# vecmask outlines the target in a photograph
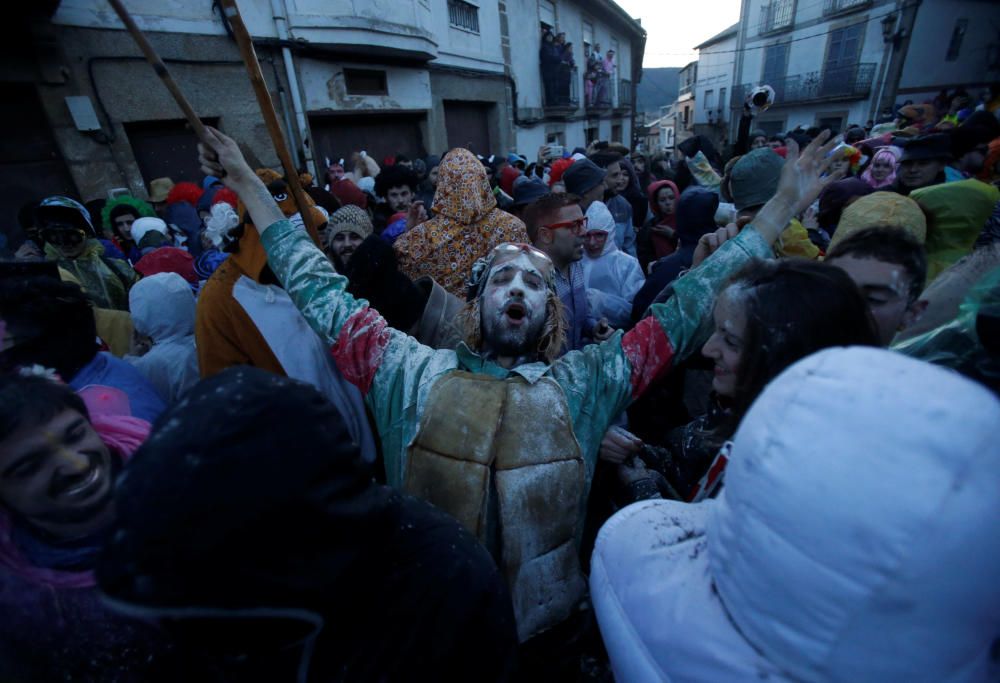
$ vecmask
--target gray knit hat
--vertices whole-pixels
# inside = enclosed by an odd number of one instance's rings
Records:
[[[731,170],[730,187],[733,202],[737,211],[764,204],[776,193],[782,168],[785,160],[768,146],[754,150],[740,158]]]
[[[607,175],[606,171],[588,159],[580,159],[572,164],[563,174],[562,179],[568,193],[582,196],[604,181]]]
[[[354,205],[345,205],[330,216],[328,221],[330,238],[341,232],[349,231],[354,233],[363,239],[372,234],[373,230],[373,225],[366,211]]]

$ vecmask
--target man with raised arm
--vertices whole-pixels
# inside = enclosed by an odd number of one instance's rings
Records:
[[[602,437],[612,420],[656,379],[700,347],[708,336],[715,293],[730,274],[754,257],[771,257],[771,245],[799,208],[810,203],[831,180],[821,177],[831,161],[825,158],[835,145],[821,135],[800,154],[792,143],[778,192],[743,233],[721,246],[710,258],[675,284],[674,296],[628,332],[555,359],[562,345],[563,321],[550,258],[527,244],[502,244],[477,263],[470,279],[471,298],[464,311],[466,341],[455,350],[433,350],[387,324],[377,311],[346,293],[347,282],[303,231],[287,221],[265,187],[247,165],[234,141],[211,128],[207,142],[200,147],[203,171],[219,177],[241,197],[260,233],[271,267],[309,323],[329,345],[340,371],[362,391],[381,435],[388,483],[432,502],[457,518],[490,550],[508,580],[522,642],[568,619],[586,591],[577,551],[586,500]]]

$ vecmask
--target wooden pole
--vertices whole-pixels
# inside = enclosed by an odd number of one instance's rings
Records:
[[[307,196],[300,182],[297,168],[293,161],[272,100],[262,73],[257,56],[248,31],[242,18],[235,0],[221,0],[224,15],[229,22],[238,45],[267,128],[286,175],[289,187],[300,210],[300,214],[307,229],[315,238],[317,226],[313,225],[313,218]]]
[[[205,140],[205,128],[192,107],[169,72],[166,66],[148,40],[119,0],[109,0],[111,5],[123,22],[144,55],[177,103],[197,136],[200,140]]]

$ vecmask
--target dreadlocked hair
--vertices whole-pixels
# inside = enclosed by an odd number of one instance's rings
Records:
[[[562,302],[554,292],[549,291],[547,295],[546,308],[546,319],[535,351],[551,364],[560,354],[566,340],[566,321]],[[456,316],[455,323],[465,342],[473,351],[482,352],[483,345],[480,297],[476,297],[462,308]]]

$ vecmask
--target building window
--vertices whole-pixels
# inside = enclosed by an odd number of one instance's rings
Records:
[[[871,4],[871,0],[825,0],[824,5],[824,15],[835,14],[855,10]]]
[[[712,105],[714,94],[714,90],[706,90],[703,97],[704,101],[704,109],[708,110],[712,109]]]
[[[611,137],[612,141],[619,142],[624,142],[622,139],[622,127],[619,123],[615,125],[612,125],[612,130]]]
[[[556,12],[554,3],[549,0],[539,0],[538,6],[539,18],[540,22],[552,29],[556,26]]]
[[[946,61],[956,61],[959,55],[962,43],[968,27],[968,19],[964,18],[959,18],[956,22],[949,44],[946,56]]]
[[[599,135],[597,127],[588,127],[586,130],[586,135],[587,145],[598,140],[598,135]]]
[[[449,21],[451,26],[457,28],[473,32],[478,34],[480,30],[479,26],[478,11],[478,7],[462,0],[448,0]]]
[[[727,107],[726,97],[727,93],[727,88],[720,88],[719,93],[719,102],[718,107],[720,111],[726,107]]]
[[[776,102],[784,99],[787,65],[789,50],[789,43],[780,43],[768,46],[764,50],[763,68],[761,84],[769,85],[774,89]]]
[[[775,31],[783,30],[792,27],[794,16],[794,0],[774,0],[761,5],[760,17],[758,27],[758,34],[764,34]]]
[[[352,95],[388,95],[386,71],[362,69],[343,69],[346,92]]]

